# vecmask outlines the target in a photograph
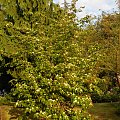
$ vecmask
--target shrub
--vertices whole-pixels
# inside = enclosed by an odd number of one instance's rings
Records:
[[[112,91],[103,92],[102,94],[94,93],[91,94],[91,98],[93,102],[99,102],[97,103],[102,102],[118,102],[120,100],[120,96],[119,87],[114,87],[114,88],[110,90]]]
[[[90,119],[90,116],[87,112],[88,107],[91,106],[92,102],[88,93],[94,89],[97,89],[96,84],[96,75],[95,71],[97,62],[100,57],[98,53],[99,46],[97,44],[91,45],[86,45],[83,38],[81,36],[85,34],[83,30],[78,26],[76,18],[76,12],[75,4],[74,0],[69,8],[60,8],[60,6],[55,4],[50,0],[33,0],[35,1],[29,0],[26,1],[22,0],[10,0],[10,3],[3,1],[1,3],[3,10],[0,11],[1,16],[2,16],[0,21],[2,46],[1,49],[1,53],[13,59],[9,64],[10,66],[8,73],[12,75],[14,79],[10,81],[13,86],[12,93],[16,101],[15,105],[24,109],[24,113],[21,119],[42,119],[77,120]],[[84,18],[85,22],[89,19]]]

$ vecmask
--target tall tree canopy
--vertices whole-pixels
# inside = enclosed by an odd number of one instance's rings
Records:
[[[101,19],[99,20],[98,21],[96,25],[96,41],[98,41],[98,43],[101,47],[101,50],[100,50],[102,54],[101,54],[103,57],[101,62],[100,65],[101,70],[107,75],[107,76],[112,77],[112,81],[114,85],[120,86],[120,84],[118,78],[117,78],[120,73],[120,49],[119,45],[120,47],[119,30],[120,25],[119,22],[120,14],[117,12],[115,12],[111,14],[103,13]],[[110,81],[107,82],[111,83]]]
[[[87,32],[78,26],[76,15],[75,1],[73,0],[71,5],[67,8],[60,8],[60,5],[54,4],[52,0],[0,0],[0,43],[1,61],[4,59],[3,56],[6,56],[12,60],[5,65],[10,67],[7,73],[11,74],[14,79],[10,81],[13,86],[12,93],[16,100],[16,107],[22,107],[24,111],[23,118],[21,119],[44,119],[51,120],[49,119],[70,120],[77,120],[90,119],[90,115],[87,113],[87,109],[91,104],[91,99],[89,93],[94,90],[98,91],[96,86],[97,82],[96,72],[97,62],[100,57],[98,53],[99,48],[98,44],[90,44],[86,46],[85,40],[87,36]],[[87,21],[86,17],[83,22]],[[76,109],[77,106],[81,109]]]

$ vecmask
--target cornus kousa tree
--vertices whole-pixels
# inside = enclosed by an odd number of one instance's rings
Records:
[[[1,44],[0,51],[2,55],[6,56],[12,60],[5,65],[10,67],[7,72],[12,75],[14,79],[10,81],[13,86],[11,92],[16,102],[14,106],[22,108],[23,112],[21,119],[36,119],[34,120],[41,119],[50,120],[54,119],[65,120],[77,120],[90,119],[90,116],[87,112],[88,107],[92,105],[91,99],[89,93],[94,90],[97,90],[96,86],[97,82],[96,74],[95,70],[99,56],[97,51],[99,48],[97,44],[86,46],[84,41],[85,37],[84,31],[79,26],[77,21],[75,3],[77,3],[73,0],[70,6],[61,8],[58,4],[54,4],[52,0],[0,0],[0,40]]]

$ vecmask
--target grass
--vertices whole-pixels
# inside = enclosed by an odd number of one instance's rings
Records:
[[[0,120],[18,120],[18,118],[21,114],[21,111],[19,109],[12,107],[14,106],[6,105],[1,105],[0,108]]]
[[[21,110],[17,110],[19,109],[13,107],[13,103],[9,101],[4,97],[0,96],[0,120],[19,120],[17,119],[20,114],[21,114],[20,111]]]
[[[10,109],[9,106],[3,105],[5,106],[0,106],[0,120],[9,120],[10,116],[8,113],[9,109]]]
[[[95,103],[93,107],[90,109],[89,108],[89,112],[93,117],[94,115],[94,119],[97,120],[120,120],[120,115],[119,117],[116,113],[116,108],[118,104],[117,102],[113,103]]]
[[[120,115],[119,117],[116,113],[116,108],[118,105],[118,103],[116,102],[114,103],[95,103],[93,107],[89,109],[89,112],[95,120],[120,120]],[[3,104],[0,104],[0,120],[18,120],[18,116],[22,115],[21,114],[21,113],[20,109],[18,109],[14,108],[12,104],[9,103],[7,104],[3,102]],[[2,103],[1,100],[0,103]]]

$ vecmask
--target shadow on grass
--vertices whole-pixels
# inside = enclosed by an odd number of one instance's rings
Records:
[[[120,104],[116,102],[114,103],[95,103],[93,107],[89,109],[89,113],[93,116],[95,120],[120,120],[120,116],[117,114],[116,113],[117,109],[115,108]]]
[[[10,115],[10,120],[14,120],[12,119],[16,120],[23,114],[23,110],[22,112],[21,108],[10,107],[12,108],[10,109],[8,114]]]

